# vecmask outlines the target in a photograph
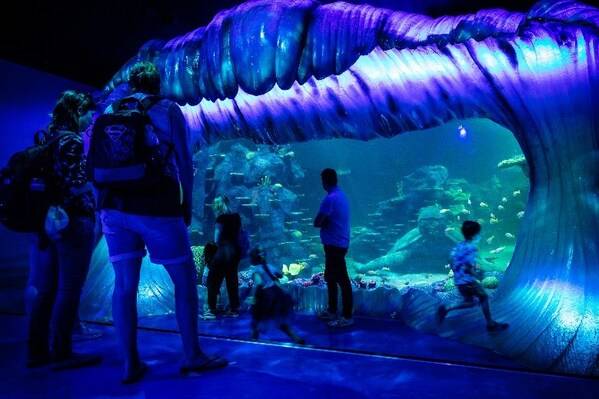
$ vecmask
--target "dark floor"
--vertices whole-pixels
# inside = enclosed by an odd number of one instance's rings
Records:
[[[144,330],[140,331],[140,346],[144,359],[150,363],[151,371],[143,382],[133,386],[124,386],[119,383],[120,367],[116,352],[113,328],[106,326],[93,326],[102,330],[104,336],[92,341],[84,341],[77,344],[78,351],[101,353],[104,357],[104,363],[98,367],[65,372],[52,372],[46,369],[28,370],[23,368],[25,345],[23,337],[25,319],[20,316],[0,316],[0,398],[255,398],[377,398],[510,398],[599,398],[599,381],[504,370],[503,368],[472,366],[388,356],[380,356],[313,348],[301,348],[271,343],[253,343],[239,340],[205,337],[201,341],[206,351],[225,355],[233,362],[227,369],[190,377],[182,377],[177,373],[180,345],[178,334]],[[421,337],[413,352],[423,351],[429,339]],[[439,343],[433,343],[429,350],[443,350]],[[349,334],[344,339],[348,345],[355,335]],[[412,341],[416,336],[408,334],[405,341]],[[219,329],[214,323],[210,329]],[[380,336],[370,341],[380,340]]]
[[[503,368],[523,370],[526,368],[488,349],[470,345],[413,330],[396,320],[358,317],[355,318],[356,323],[353,327],[339,331],[331,329],[312,315],[297,315],[293,324],[295,330],[313,347],[339,350],[352,353],[398,356],[405,358],[433,360],[441,362],[448,362],[466,365],[499,366]],[[211,321],[200,320],[200,332],[207,336],[248,340],[250,333],[250,315],[242,314],[241,318],[233,319],[223,318]],[[152,329],[176,331],[177,327],[174,315],[146,317],[140,320],[140,325]],[[288,342],[288,338],[276,328],[268,328],[260,339],[277,342]]]

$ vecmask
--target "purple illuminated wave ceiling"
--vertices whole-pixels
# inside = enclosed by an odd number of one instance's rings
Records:
[[[528,14],[489,9],[472,15],[436,18],[345,3],[322,4],[309,0],[283,1],[252,1],[218,14],[208,26],[172,40],[148,42],[115,76],[105,90],[109,91],[122,81],[134,61],[153,60],[161,70],[164,92],[182,106],[197,145],[232,138],[248,138],[260,143],[285,143],[341,137],[368,140],[436,126],[451,120],[478,117],[491,119],[511,130],[521,146],[530,167],[531,191],[515,251],[504,281],[492,305],[499,318],[511,321],[509,333],[490,335],[480,326],[478,309],[449,324],[439,333],[492,348],[539,369],[599,375],[599,173],[599,10],[575,1],[540,1]],[[420,329],[433,329],[430,319],[437,303],[421,294],[398,309],[406,322]]]

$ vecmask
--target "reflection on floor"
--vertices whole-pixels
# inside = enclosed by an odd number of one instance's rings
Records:
[[[298,334],[306,339],[311,346],[321,348],[333,348],[339,350],[368,354],[388,355],[414,359],[423,359],[462,364],[470,364],[496,366],[512,369],[522,369],[523,367],[516,363],[484,348],[473,346],[412,330],[396,320],[368,318],[355,318],[356,324],[351,328],[339,331],[328,328],[326,324],[311,315],[297,315],[293,324]],[[250,316],[243,315],[236,319],[225,318],[211,321],[200,321],[200,332],[205,336],[228,337],[247,340],[250,334]],[[174,315],[143,318],[139,325],[149,328],[175,331],[177,327]],[[288,342],[288,338],[276,328],[268,328],[260,339],[277,342]]]
[[[143,382],[133,386],[122,386],[119,382],[119,363],[116,353],[114,333],[112,327],[99,327],[104,334],[100,339],[77,343],[77,351],[102,353],[104,361],[100,367],[64,372],[52,372],[45,369],[23,370],[25,343],[23,339],[25,319],[19,316],[0,316],[0,397],[5,398],[214,398],[370,398],[511,398],[554,398],[567,397],[589,399],[599,397],[599,381],[511,371],[500,368],[468,366],[454,364],[308,348],[304,349],[277,344],[254,343],[216,338],[203,338],[202,343],[207,352],[223,354],[233,362],[227,369],[186,378],[179,376],[177,370],[180,346],[179,338],[176,334],[144,330],[139,333],[142,356],[151,364],[151,371]],[[415,333],[405,335],[405,341],[417,340],[411,349],[414,353],[425,348],[428,337],[416,338]],[[338,336],[347,344],[358,335],[357,331]],[[446,350],[433,342],[429,351]],[[405,350],[411,346],[408,342],[403,345]],[[369,340],[376,341],[381,339],[382,335]],[[209,328],[218,329],[217,323]]]

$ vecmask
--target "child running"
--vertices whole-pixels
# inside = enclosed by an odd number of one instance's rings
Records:
[[[279,279],[282,275],[275,271],[271,266],[267,264],[264,251],[259,248],[255,248],[249,253],[253,281],[253,285],[251,295],[248,300],[252,305],[252,339],[259,339],[259,327],[266,322],[274,322],[278,324],[279,329],[287,335],[297,344],[303,345],[306,342],[296,334],[291,328],[288,322],[293,310],[293,301],[290,295],[283,290],[279,285]]]
[[[491,315],[488,300],[488,296],[481,284],[476,278],[480,271],[477,265],[477,249],[476,245],[480,238],[481,225],[474,221],[465,221],[462,226],[461,230],[465,240],[459,243],[451,252],[451,268],[454,274],[454,282],[463,298],[463,303],[449,308],[442,305],[438,308],[437,315],[438,322],[442,323],[448,313],[454,310],[475,307],[474,297],[478,298],[485,318],[487,323],[487,330],[491,332],[504,330],[508,328],[509,324],[496,322]]]

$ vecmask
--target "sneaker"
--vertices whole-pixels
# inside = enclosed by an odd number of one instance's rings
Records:
[[[323,311],[318,314],[318,318],[322,320],[332,321],[337,319],[337,315],[334,313],[327,310]]]
[[[487,331],[492,332],[497,332],[506,330],[509,326],[509,324],[508,323],[504,323],[494,322],[492,323],[487,325]]]
[[[448,312],[447,311],[446,307],[444,305],[440,305],[437,311],[437,323],[440,324],[443,322]]]
[[[327,326],[332,327],[339,328],[353,326],[354,322],[353,318],[347,318],[341,317],[341,318],[329,322]]]
[[[210,310],[206,310],[202,316],[203,319],[206,320],[214,320],[217,318],[215,313],[214,312]]]
[[[236,318],[240,316],[240,313],[237,311],[232,310],[228,310],[223,316],[229,318]]]

